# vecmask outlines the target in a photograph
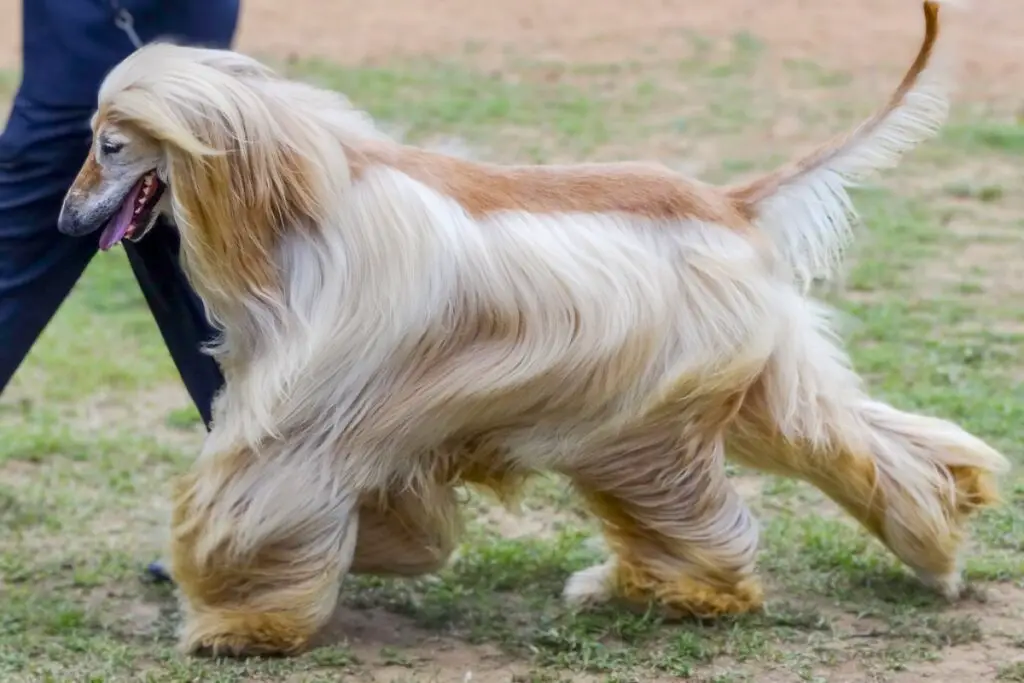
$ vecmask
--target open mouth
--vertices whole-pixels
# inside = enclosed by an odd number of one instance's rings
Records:
[[[140,178],[126,196],[121,206],[103,229],[99,242],[99,248],[105,252],[125,239],[133,241],[141,238],[152,222],[153,212],[165,189],[164,185],[157,177],[155,171],[150,171]]]

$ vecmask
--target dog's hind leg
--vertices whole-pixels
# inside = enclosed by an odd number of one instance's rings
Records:
[[[284,655],[297,654],[307,647],[311,636],[327,621],[334,609],[342,578],[348,570],[355,551],[358,522],[358,497],[341,482],[330,462],[275,451],[255,454],[245,450],[201,457],[175,488],[171,541],[171,573],[181,593],[184,619],[179,644],[185,652],[218,656]]]
[[[826,312],[802,302],[790,309],[793,325],[764,374],[748,394],[728,435],[729,458],[754,468],[808,481],[832,498],[875,535],[926,583],[951,598],[960,594],[961,582],[958,555],[966,519],[978,508],[993,504],[998,498],[993,474],[1007,467],[1003,457],[980,440],[948,421],[904,412],[869,398],[828,330]]]
[[[576,573],[567,583],[564,596],[569,603],[587,603],[617,597],[640,603],[656,600],[672,612],[705,617],[758,610],[762,600],[761,586],[753,573],[758,537],[757,523],[726,477],[722,439],[718,430],[698,427],[688,430],[675,419],[662,425],[641,424],[632,429],[617,430],[615,436],[600,444],[569,472],[576,486],[600,520],[614,557],[604,564]],[[712,406],[701,417],[706,418],[716,410]]]

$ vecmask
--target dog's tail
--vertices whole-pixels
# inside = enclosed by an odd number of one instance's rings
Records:
[[[937,133],[948,113],[950,85],[947,72],[938,61],[934,52],[939,33],[939,9],[937,0],[923,2],[926,34],[917,56],[902,81],[885,106],[850,133],[840,136],[798,160],[745,184],[728,188],[727,192],[743,213],[769,234],[798,279],[806,285],[816,278],[828,278],[835,270],[850,239],[856,216],[846,189],[864,181],[875,171],[895,166],[903,155]]]

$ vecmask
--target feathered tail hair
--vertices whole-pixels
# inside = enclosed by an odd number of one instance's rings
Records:
[[[950,86],[945,60],[935,53],[939,30],[939,3],[933,0],[923,2],[925,35],[916,58],[886,105],[851,132],[830,141],[802,158],[748,183],[728,188],[727,192],[745,214],[770,236],[800,283],[808,287],[815,278],[826,279],[833,275],[851,238],[857,217],[846,189],[866,181],[875,171],[894,167],[906,153],[936,134],[948,115]]]

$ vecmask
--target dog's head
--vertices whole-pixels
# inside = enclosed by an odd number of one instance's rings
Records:
[[[165,194],[168,176],[167,163],[161,147],[153,138],[134,126],[96,116],[94,141],[85,163],[65,198],[58,222],[58,229],[65,234],[79,237],[103,229],[98,242],[101,250],[108,250],[124,239],[138,241],[151,229],[160,214],[170,212],[169,196]]]
[[[101,231],[100,248],[109,249],[124,239],[141,240],[162,213],[170,215],[181,234],[190,273],[209,294],[236,295],[270,288],[273,244],[285,226],[308,222],[322,204],[324,185],[338,179],[324,172],[324,132],[302,113],[303,104],[284,79],[256,60],[232,51],[194,48],[162,43],[145,46],[112,69],[100,88],[97,111],[92,122],[94,142],[91,151],[64,200],[57,228],[66,235],[82,236]]]
[[[124,239],[138,241],[151,229],[159,214],[172,212],[171,193],[167,192],[176,169],[174,162],[184,155],[207,159],[240,149],[245,141],[237,139],[237,132],[225,118],[237,111],[240,87],[247,79],[272,78],[273,73],[254,60],[230,51],[190,48],[167,44],[152,44],[132,54],[111,71],[100,87],[97,113],[92,118],[93,145],[80,172],[65,197],[57,228],[66,235],[81,236],[103,229],[99,246],[107,250]]]

